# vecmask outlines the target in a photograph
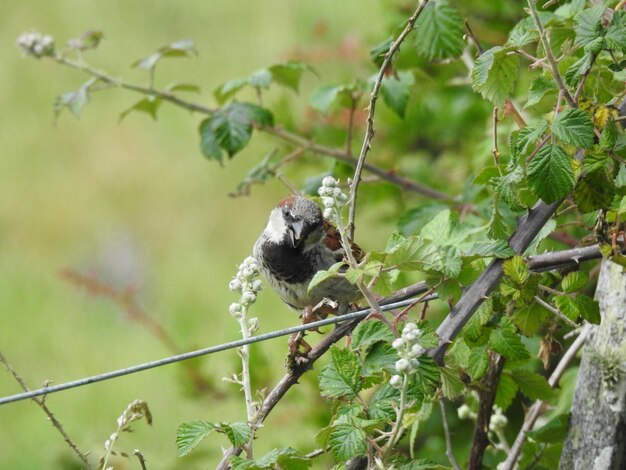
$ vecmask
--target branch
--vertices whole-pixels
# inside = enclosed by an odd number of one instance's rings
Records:
[[[540,414],[544,404],[542,400],[537,400],[530,409],[505,461],[501,464],[503,470],[512,470],[515,466],[520,454],[528,432],[532,430],[537,419]],[[551,375],[548,381],[549,385],[553,388],[557,386],[560,378],[568,365],[575,356],[586,340],[589,330],[588,326],[585,326],[580,334],[564,355]]]
[[[357,191],[365,161],[367,154],[371,147],[371,142],[374,135],[374,115],[379,92],[382,82],[394,56],[402,43],[409,33],[413,30],[415,22],[428,3],[428,0],[420,0],[416,9],[413,14],[408,20],[404,29],[396,39],[391,44],[389,49],[385,55],[372,90],[367,110],[368,110],[366,129],[350,190],[348,225],[348,232],[352,240],[354,237]]]
[[[473,439],[467,470],[476,470],[482,468],[482,462],[485,450],[489,443],[488,433],[491,416],[498,385],[505,361],[503,357],[496,353],[492,353],[490,359],[490,364],[486,374],[481,383],[482,387],[479,393],[480,398]]]
[[[87,458],[87,454],[81,451],[67,433],[60,422],[57,419],[45,403],[45,398],[41,399],[33,398],[33,401],[38,404],[45,413],[52,424],[58,431],[68,445],[85,465],[88,470],[93,469]],[[0,351],[0,362],[2,362],[7,370],[15,379],[20,385],[25,392],[30,391],[24,380],[10,364],[4,355]]]
[[[441,412],[446,444],[446,455],[448,459],[454,470],[462,470],[455,457],[453,451],[452,441],[444,403],[444,399],[440,397],[439,401]]]
[[[107,84],[139,93],[148,96],[154,96],[184,109],[206,115],[212,115],[218,110],[182,99],[172,93],[148,87],[137,85],[123,80],[83,63],[59,56],[53,57],[57,63],[77,69],[97,78]],[[344,150],[320,145],[306,138],[288,131],[276,126],[272,127],[255,126],[257,130],[274,136],[285,142],[305,148],[319,154],[324,155],[356,167],[357,159],[351,156],[351,153]],[[450,199],[449,196],[427,186],[417,183],[371,164],[365,164],[362,168],[403,189],[418,193],[431,198],[445,200]]]
[[[576,102],[569,92],[562,78],[558,69],[558,64],[553,54],[544,29],[539,17],[536,6],[536,0],[527,0],[531,14],[538,30],[539,36],[549,63],[552,70],[552,74],[559,88],[562,92],[565,99],[572,108],[576,108],[578,107]]]

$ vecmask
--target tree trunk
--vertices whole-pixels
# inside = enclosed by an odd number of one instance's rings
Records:
[[[602,263],[596,294],[596,298],[599,302],[602,319],[600,326],[589,326],[591,330],[584,350],[573,401],[568,432],[564,445],[560,465],[561,470],[581,469],[588,470],[614,470],[626,468],[626,274],[622,273],[622,267],[605,259]]]

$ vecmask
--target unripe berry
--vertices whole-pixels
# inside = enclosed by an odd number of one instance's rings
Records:
[[[395,367],[397,372],[401,373],[409,371],[411,369],[411,365],[407,359],[402,358],[397,361],[396,360]]]

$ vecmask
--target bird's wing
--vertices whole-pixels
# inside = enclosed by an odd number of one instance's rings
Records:
[[[344,255],[344,251],[341,242],[341,236],[338,230],[329,222],[325,220],[324,223],[324,228],[326,235],[323,241],[325,246],[335,253],[337,261],[341,261]],[[350,242],[352,253],[357,262],[362,260],[364,255],[363,251],[356,243]]]

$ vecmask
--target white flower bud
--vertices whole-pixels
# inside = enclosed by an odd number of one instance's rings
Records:
[[[409,322],[410,323],[406,323],[403,329],[403,332],[413,332],[416,330],[418,330],[417,326],[415,323]]]
[[[411,369],[411,365],[407,359],[402,358],[397,361],[396,360],[395,367],[397,372],[401,373],[409,371]]]
[[[241,291],[243,286],[241,280],[236,278],[232,280],[231,280],[229,284],[229,289],[234,292],[239,292]]]
[[[395,375],[391,377],[389,383],[392,387],[396,388],[400,388],[402,385],[402,377],[398,375]]]
[[[332,191],[329,191],[329,188],[325,187],[326,186],[321,186],[318,190],[318,194],[322,197],[331,195]]]
[[[402,334],[402,338],[404,338],[407,342],[411,342],[415,341],[416,337],[416,336],[413,331],[408,331],[405,329]]]
[[[253,269],[249,267],[245,267],[241,272],[242,276],[244,279],[248,279],[253,276],[254,276],[255,273]]]
[[[460,407],[459,407],[457,411],[459,419],[463,419],[462,420],[471,418],[472,413],[471,410],[467,404],[464,404]]]
[[[262,290],[264,286],[263,285],[262,281],[257,279],[258,280],[254,280],[251,286],[251,287],[254,292],[258,292]]]
[[[256,296],[253,292],[249,291],[244,291],[241,298],[242,302],[247,305],[250,304],[254,303],[256,300]]]
[[[257,264],[256,260],[251,255],[244,260],[244,264],[248,266],[256,266]]]
[[[238,314],[242,309],[242,305],[239,303],[232,303],[229,308],[230,313],[234,315]]]
[[[425,351],[425,350],[422,346],[418,344],[414,344],[412,347],[411,351],[412,355],[417,356],[418,356],[422,355]]]
[[[405,342],[404,341],[402,338],[395,338],[392,343],[392,347],[397,350],[403,346]]]
[[[335,200],[331,197],[324,197],[323,202],[324,207],[327,208],[331,208],[335,206]]]
[[[258,318],[254,317],[249,319],[248,320],[248,330],[250,334],[254,334],[259,328],[259,323]]]
[[[416,370],[419,366],[420,364],[419,360],[413,358],[409,360],[410,365],[412,370]]]
[[[323,178],[322,182],[322,186],[331,188],[337,186],[335,185],[339,182],[336,180],[331,176],[327,176]]]
[[[331,208],[325,208],[323,212],[323,216],[327,219],[332,219],[334,216],[334,210]]]

